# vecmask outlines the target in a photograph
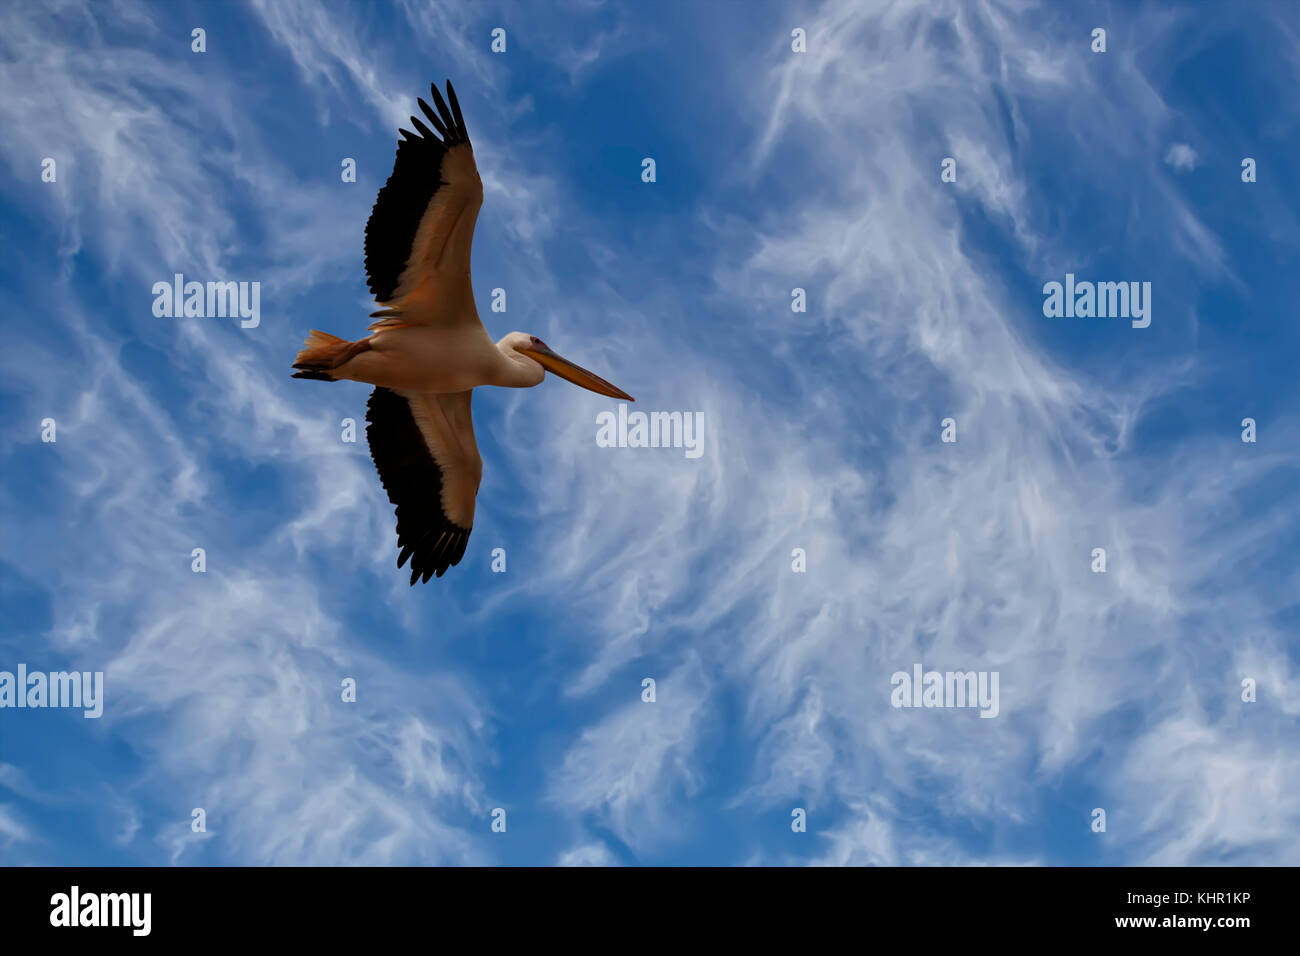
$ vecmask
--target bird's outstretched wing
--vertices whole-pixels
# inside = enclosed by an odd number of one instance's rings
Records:
[[[401,128],[393,172],[379,192],[365,230],[365,262],[370,292],[385,309],[374,314],[382,318],[372,328],[395,324],[429,324],[474,316],[469,278],[471,245],[477,216],[483,200],[482,185],[461,110],[450,81],[445,102],[435,86],[430,87],[437,111],[422,99],[417,102],[434,129],[412,115],[414,132]],[[463,307],[467,296],[471,307]]]
[[[407,393],[376,387],[367,404],[367,436],[372,457],[391,503],[396,506],[399,567],[411,559],[411,584],[444,573],[462,559],[472,530],[476,496],[481,478],[482,465],[475,440],[471,415],[471,391],[447,394]]]

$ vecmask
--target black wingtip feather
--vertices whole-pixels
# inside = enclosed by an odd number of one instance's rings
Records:
[[[423,112],[438,131],[445,140],[448,136],[448,131],[441,120],[427,102],[421,98],[417,98],[417,103]]]
[[[446,85],[449,100],[458,131],[464,139],[468,140],[468,136],[460,106],[450,80],[448,79]]]
[[[423,137],[430,138],[434,136],[433,132],[417,117],[413,115],[409,118],[412,125]]]
[[[444,125],[450,133],[459,133],[459,128],[454,119],[445,101],[435,85],[431,84],[430,90],[439,114],[441,117]],[[453,135],[452,139],[458,138]]]

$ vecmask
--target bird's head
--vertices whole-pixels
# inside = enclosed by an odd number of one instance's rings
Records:
[[[544,369],[574,384],[605,396],[634,401],[630,395],[605,380],[555,353],[537,336],[521,332],[512,332],[501,342],[505,347],[535,362]]]

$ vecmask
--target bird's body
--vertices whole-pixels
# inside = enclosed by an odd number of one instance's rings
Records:
[[[295,377],[328,381],[352,380],[376,386],[367,407],[367,433],[373,460],[396,511],[400,566],[411,559],[411,582],[442,574],[463,557],[472,525],[482,466],[475,441],[470,408],[472,389],[480,386],[531,387],[543,382],[546,370],[600,394],[633,400],[618,388],[555,354],[538,337],[515,331],[494,343],[477,315],[470,274],[470,249],[484,193],[455,91],[447,84],[449,107],[434,86],[430,88],[438,113],[421,99],[418,104],[437,132],[412,115],[416,134],[402,129],[393,173],[380,191],[366,228],[365,259],[370,288],[380,306],[366,338],[351,341],[312,329],[294,364]]]
[[[337,377],[394,389],[440,393],[453,393],[493,383],[505,358],[483,328],[420,326],[381,328],[369,337],[370,348],[356,356],[333,373]]]

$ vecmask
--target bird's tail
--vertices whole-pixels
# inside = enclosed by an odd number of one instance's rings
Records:
[[[317,330],[311,330],[296,358],[293,367],[298,370],[292,377],[328,381],[338,381],[330,372],[348,361],[361,351],[369,348],[368,339],[354,342]]]

